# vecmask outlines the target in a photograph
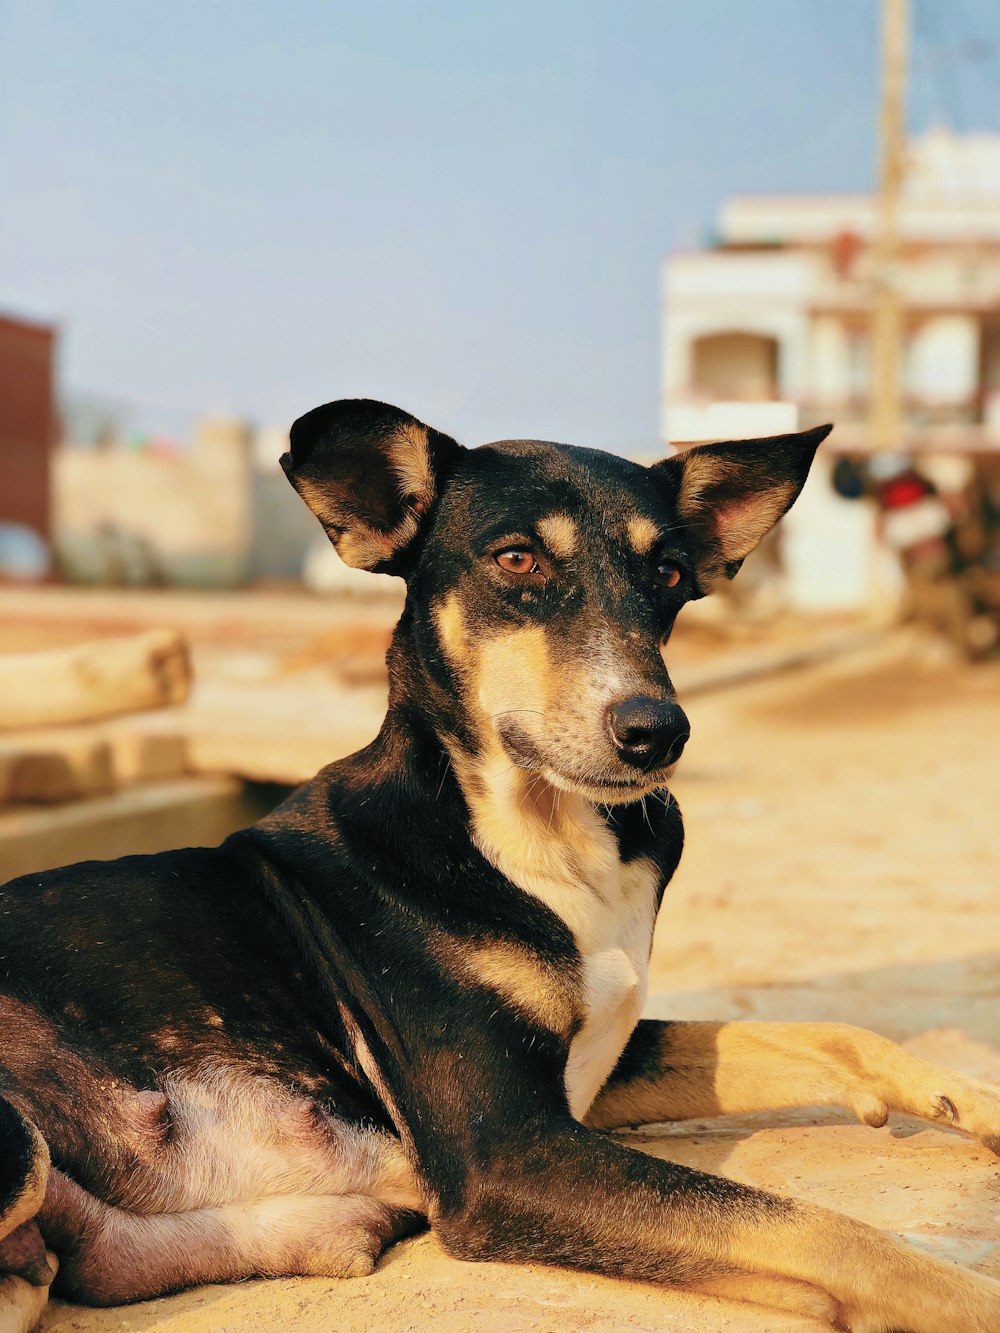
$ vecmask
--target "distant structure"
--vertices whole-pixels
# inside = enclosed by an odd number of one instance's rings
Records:
[[[65,575],[74,581],[110,584],[173,584],[209,587],[240,586],[249,575],[252,537],[251,431],[244,421],[225,418],[207,418],[198,423],[190,447],[183,451],[140,450],[112,439],[87,449],[64,444],[55,455],[53,475],[53,525],[60,564]]]
[[[73,582],[119,585],[230,588],[261,580],[301,580],[310,549],[323,532],[284,477],[277,460],[287,447],[288,431],[281,427],[254,427],[239,418],[207,417],[195,422],[190,442],[122,437],[111,415],[75,412],[67,419],[83,438],[66,438],[54,454],[52,470],[52,539],[61,575]]]
[[[0,575],[38,577],[47,570],[50,533],[50,468],[57,432],[54,387],[56,332],[51,326],[0,315]]]
[[[706,411],[715,403],[762,403],[778,400],[796,405],[803,426],[830,418],[838,423],[831,445],[840,451],[870,448],[871,314],[876,203],[873,195],[734,196],[722,206],[717,242],[701,250],[670,255],[663,269],[663,352],[661,429],[666,442],[711,437]],[[898,281],[904,307],[902,362],[904,438],[900,444],[910,451],[979,451],[1000,448],[1000,134],[959,135],[937,128],[911,142],[900,215],[901,265]]]

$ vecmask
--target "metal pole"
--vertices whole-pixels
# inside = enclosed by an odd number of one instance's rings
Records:
[[[872,391],[871,396],[872,442],[877,450],[898,450],[902,442],[903,427],[901,406],[900,357],[902,310],[899,288],[899,200],[905,168],[906,140],[905,112],[908,23],[908,0],[882,0],[881,66],[882,70],[879,123],[879,168],[878,215],[874,251],[874,294],[872,314]]]

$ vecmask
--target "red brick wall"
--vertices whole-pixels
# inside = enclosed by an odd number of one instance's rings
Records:
[[[50,532],[50,459],[56,436],[54,389],[55,329],[0,316],[0,522],[23,522],[47,539]]]

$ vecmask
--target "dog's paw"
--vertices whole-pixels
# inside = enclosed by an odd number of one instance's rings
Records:
[[[981,1141],[988,1150],[1000,1157],[1000,1089],[962,1076],[943,1074],[939,1087],[930,1093],[925,1118],[940,1124],[953,1127]]]
[[[1000,1089],[939,1066],[910,1053],[884,1038],[859,1030],[838,1033],[838,1048],[847,1077],[848,1101],[862,1122],[881,1127],[893,1111],[913,1116],[935,1124],[954,1128],[981,1141],[993,1153],[1000,1155]]]

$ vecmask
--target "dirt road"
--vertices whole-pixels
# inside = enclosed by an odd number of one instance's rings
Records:
[[[891,647],[818,670],[779,677],[691,701],[693,739],[675,785],[686,819],[689,844],[657,929],[649,1014],[665,1017],[837,1018],[871,1026],[904,1042],[911,1050],[977,1076],[1000,1079],[1000,667],[971,669],[941,664],[900,639]],[[301,1280],[206,1288],[124,1310],[93,1312],[52,1303],[44,1329],[106,1331],[368,1333],[558,1330],[691,1330],[700,1333],[752,1333],[821,1327],[743,1306],[547,1269],[466,1265],[446,1258],[429,1235],[396,1247],[373,1276],[348,1282]],[[625,1136],[637,1148],[841,1209],[1000,1278],[1000,1173],[996,1160],[955,1134],[896,1119],[881,1131],[859,1126],[838,1111],[820,1110],[682,1125]]]

